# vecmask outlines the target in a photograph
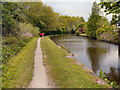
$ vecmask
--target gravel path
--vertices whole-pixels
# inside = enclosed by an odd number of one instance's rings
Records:
[[[34,75],[30,83],[30,86],[27,88],[51,88],[49,85],[47,75],[46,70],[43,64],[42,53],[40,43],[41,38],[39,38],[37,42],[37,48],[35,53],[34,64]]]

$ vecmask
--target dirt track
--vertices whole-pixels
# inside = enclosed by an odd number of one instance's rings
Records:
[[[37,42],[37,48],[35,53],[34,64],[34,75],[30,83],[30,86],[27,88],[51,88],[51,86],[49,86],[47,75],[46,70],[43,64],[43,61],[41,47],[40,42],[41,38],[39,38]]]

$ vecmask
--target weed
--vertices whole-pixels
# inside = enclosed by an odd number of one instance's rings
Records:
[[[101,78],[109,84],[115,88],[118,88],[118,86],[116,82],[112,81],[110,81],[107,75],[100,69],[99,75],[100,73],[100,78]]]

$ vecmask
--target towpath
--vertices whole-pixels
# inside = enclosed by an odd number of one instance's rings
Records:
[[[30,83],[30,86],[27,88],[53,88],[49,85],[48,80],[48,79],[45,67],[43,64],[42,52],[40,43],[41,39],[40,37],[37,42],[37,48],[35,53],[34,64],[34,75]]]

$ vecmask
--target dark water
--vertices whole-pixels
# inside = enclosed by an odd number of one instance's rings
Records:
[[[116,81],[118,84],[120,81],[120,76],[119,72],[120,74],[120,69],[118,68],[119,64],[118,62],[119,60],[118,49],[118,45],[110,44],[111,43],[101,42],[96,40],[88,39],[84,37],[68,35],[64,36],[55,36],[51,37],[51,38],[56,44],[60,46],[60,45],[64,45],[65,48],[70,50],[75,56],[75,58],[81,62],[85,65],[90,68],[96,73],[99,75],[100,69],[102,69],[102,71],[107,73],[107,74],[111,79],[112,80]]]

